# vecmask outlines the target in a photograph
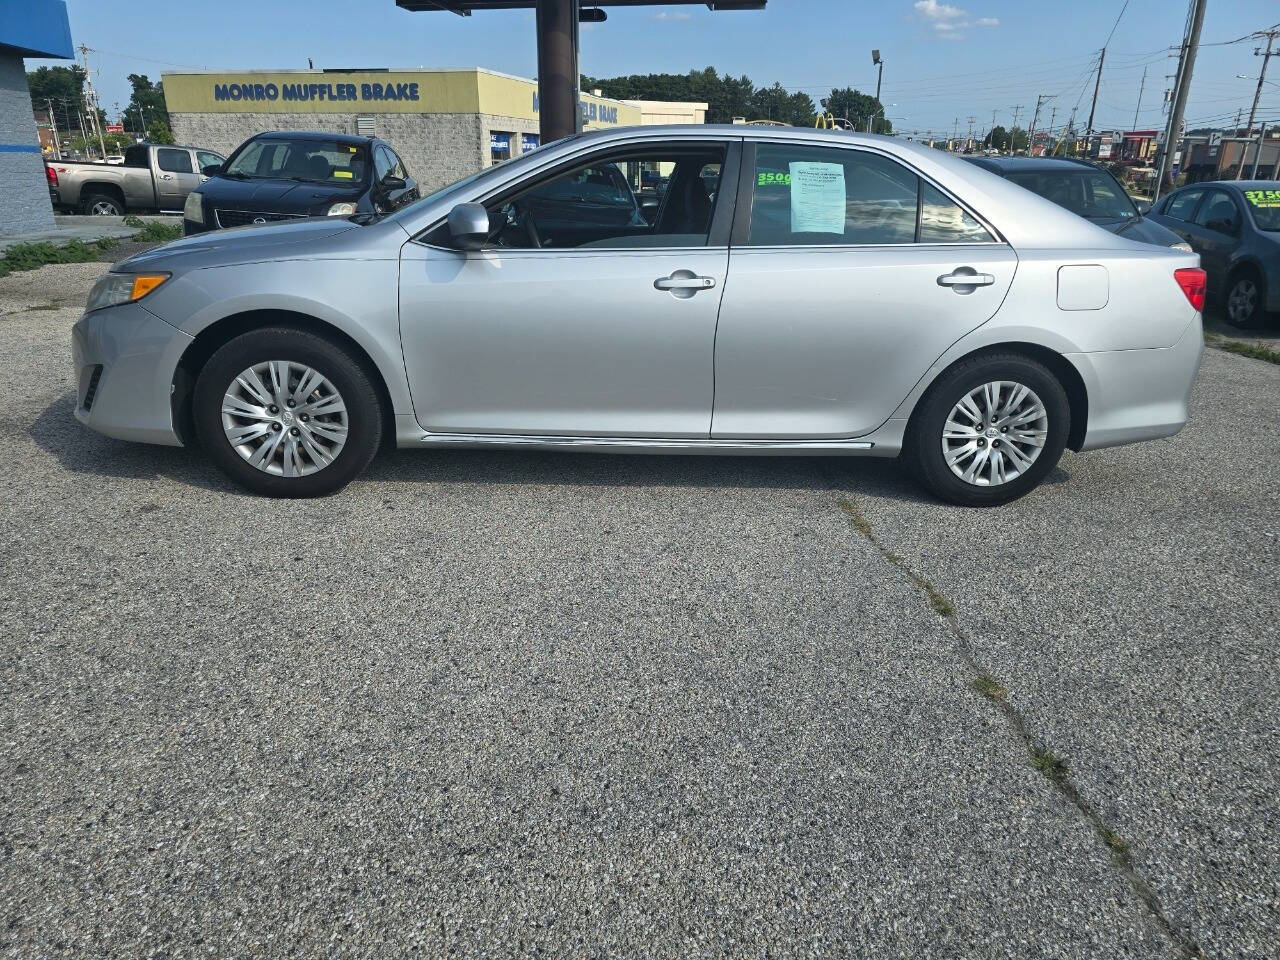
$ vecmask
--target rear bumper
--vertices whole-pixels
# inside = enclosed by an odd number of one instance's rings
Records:
[[[1173,346],[1165,348],[1065,354],[1085,381],[1089,402],[1088,426],[1081,450],[1089,450],[1171,436],[1180,431],[1187,421],[1190,392],[1202,358],[1204,341],[1201,320],[1198,314]]]
[[[182,445],[174,426],[171,397],[174,373],[181,356],[193,339],[135,302],[87,314],[73,327],[72,351],[77,391],[75,414],[78,420],[97,432],[119,439],[172,446]]]

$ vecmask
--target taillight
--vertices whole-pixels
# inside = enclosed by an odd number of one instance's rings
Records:
[[[46,173],[49,186],[57,187],[59,183],[56,170],[50,165],[46,165]]]
[[[1183,268],[1174,270],[1174,276],[1176,281],[1192,306],[1198,312],[1203,310],[1206,297],[1206,274],[1203,269],[1195,268]]]

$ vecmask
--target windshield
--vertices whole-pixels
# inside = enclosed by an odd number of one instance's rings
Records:
[[[369,166],[367,146],[339,143],[334,141],[262,138],[251,141],[234,156],[226,166],[223,175],[243,179],[288,179],[342,186],[354,186],[367,182]]]
[[[1245,190],[1244,194],[1248,208],[1258,229],[1267,232],[1280,232],[1280,190],[1272,189]]]
[[[1032,170],[1011,172],[1006,175],[1009,180],[1085,218],[1097,220],[1132,219],[1138,217],[1138,213],[1132,201],[1113,177],[1103,171],[1084,169],[1065,169],[1061,170]]]

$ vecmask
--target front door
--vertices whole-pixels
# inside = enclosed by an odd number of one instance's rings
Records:
[[[541,174],[487,202],[492,230],[489,247],[474,253],[448,248],[447,228],[439,228],[403,248],[401,270],[401,334],[416,416],[426,430],[436,433],[605,437],[706,438],[710,431],[716,322],[727,273],[733,177],[726,169],[728,142],[679,146],[634,144]],[[646,212],[637,195],[656,175],[662,179],[660,203]],[[721,197],[721,173],[728,187]]]
[[[888,419],[931,365],[953,343],[988,320],[1001,304],[1017,265],[1016,255],[963,207],[895,159],[867,149],[762,142],[743,161],[754,164],[753,199],[739,198],[739,218],[716,344],[716,392],[712,434],[715,439],[764,438],[808,439],[857,437],[869,433]]]

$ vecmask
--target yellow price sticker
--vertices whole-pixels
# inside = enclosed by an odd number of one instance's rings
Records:
[[[352,171],[346,170],[333,170],[333,176],[337,178],[348,179],[353,179],[354,175]]]

